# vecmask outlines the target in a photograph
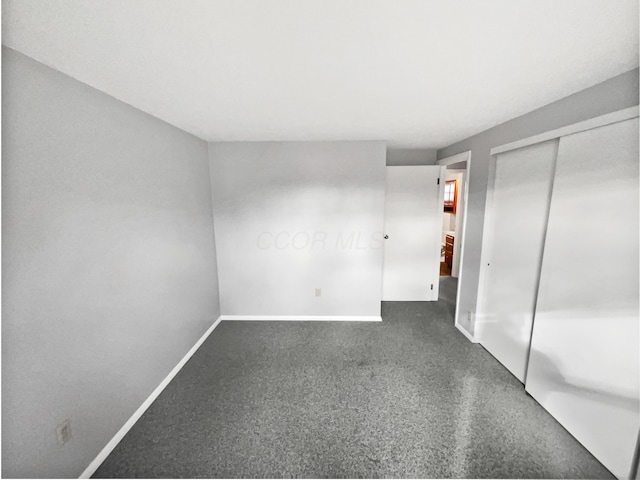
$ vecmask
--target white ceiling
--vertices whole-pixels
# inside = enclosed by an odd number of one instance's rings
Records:
[[[3,43],[54,68],[206,140],[387,140],[395,148],[440,148],[638,66],[638,0],[148,0],[3,0]]]

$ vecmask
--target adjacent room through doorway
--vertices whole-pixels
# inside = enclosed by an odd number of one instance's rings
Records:
[[[459,279],[461,268],[462,244],[466,206],[465,194],[467,178],[467,155],[461,160],[457,157],[442,160],[442,165],[446,165],[444,180],[444,198],[442,216],[440,270],[439,289],[439,295],[446,303],[453,318],[456,318],[457,295]]]

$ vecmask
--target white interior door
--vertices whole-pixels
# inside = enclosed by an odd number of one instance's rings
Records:
[[[628,478],[640,423],[639,293],[638,122],[636,118],[562,137],[560,141],[532,340],[526,390],[618,478]]]
[[[385,234],[389,238],[385,240],[382,301],[426,301],[437,300],[440,260],[444,181],[437,180],[444,177],[444,167],[436,166],[392,166],[387,168],[385,207]]]
[[[557,139],[497,155],[493,161],[493,185],[489,185],[485,219],[482,259],[482,284],[480,289],[476,328],[480,343],[520,380],[524,382],[547,218],[551,185],[557,149]]]

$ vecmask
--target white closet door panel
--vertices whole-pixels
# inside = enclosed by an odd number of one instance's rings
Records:
[[[480,343],[520,380],[524,381],[546,224],[553,171],[557,148],[557,139],[497,155],[495,161],[494,180],[488,196],[483,258],[483,285],[480,296],[477,326]]]
[[[549,218],[527,377],[526,390],[597,458],[620,479],[629,476],[639,425],[640,395],[638,292],[638,237],[638,118],[561,137]]]
[[[394,166],[387,168],[385,203],[385,233],[389,238],[385,240],[382,301],[392,301],[437,300],[442,222],[442,189],[438,182],[443,166]]]

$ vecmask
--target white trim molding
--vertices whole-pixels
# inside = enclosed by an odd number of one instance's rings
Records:
[[[155,400],[209,336],[221,321],[221,317],[218,318],[199,339],[171,371],[127,421],[107,444],[83,472],[79,478],[84,479],[90,478],[119,443]]]
[[[455,322],[455,327],[463,334],[464,334],[467,339],[471,342],[474,343],[478,343],[478,339],[477,339],[473,336],[463,327],[459,324]]]
[[[553,130],[537,135],[513,142],[492,148],[489,154],[495,155],[516,149],[584,131],[619,122],[634,118],[639,116],[639,106],[635,106],[600,116]]]
[[[226,321],[354,321],[377,322],[383,321],[382,320],[381,316],[330,316],[308,315],[225,315],[221,315],[220,319]]]
[[[441,159],[436,161],[436,165],[440,165],[444,166],[459,163],[465,161],[469,161],[471,156],[471,151],[467,151],[458,154]]]

